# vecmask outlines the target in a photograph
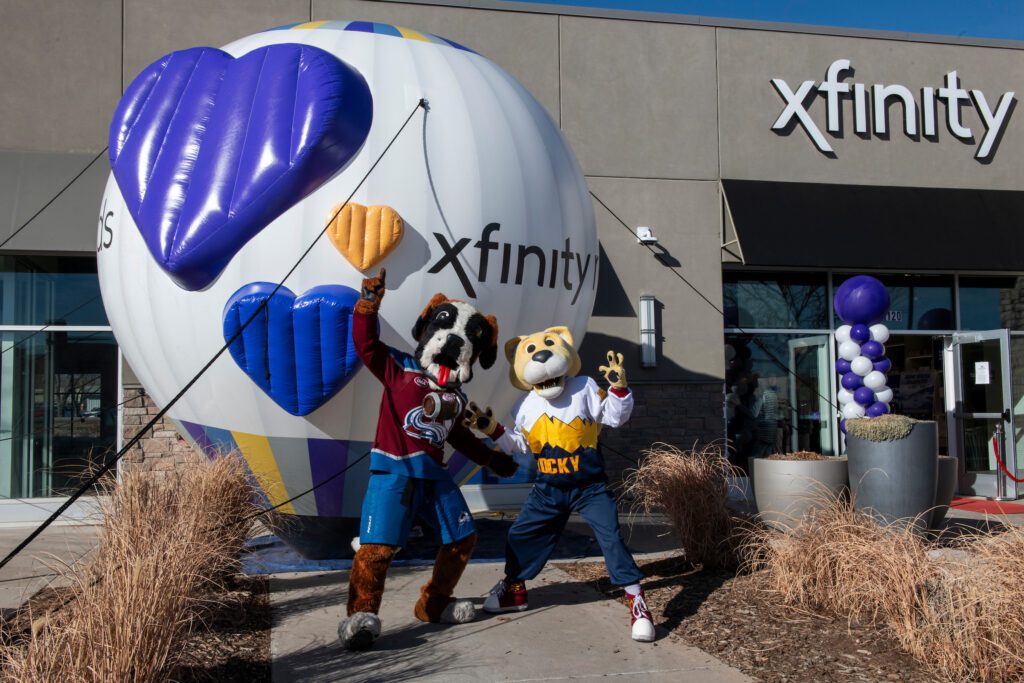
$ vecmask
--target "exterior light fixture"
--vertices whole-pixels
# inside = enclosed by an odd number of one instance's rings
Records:
[[[640,299],[639,318],[639,324],[641,355],[641,366],[647,368],[654,368],[657,364],[657,334],[655,314],[656,310],[656,298],[652,295],[642,295]]]

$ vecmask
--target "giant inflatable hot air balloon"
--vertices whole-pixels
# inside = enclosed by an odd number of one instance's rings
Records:
[[[410,326],[435,291],[468,301],[498,318],[502,337],[564,323],[583,336],[597,287],[598,248],[592,208],[583,176],[559,129],[538,102],[502,68],[468,48],[428,33],[370,22],[318,21],[264,31],[219,48],[189,48],[158,59],[134,79],[117,107],[110,129],[111,174],[102,202],[106,217],[98,255],[99,277],[108,317],[127,361],[158,406],[166,404],[269,297],[266,307],[169,413],[187,439],[208,455],[235,449],[242,454],[272,506],[327,480],[367,451],[374,434],[381,387],[352,353],[348,327],[355,294],[364,275],[386,266],[390,293],[382,312],[382,337],[389,345],[411,351]],[[280,509],[292,522],[281,527],[296,547],[310,555],[336,555],[349,547],[344,520],[358,518],[369,459]],[[470,398],[504,411],[516,396],[500,363],[466,385]],[[457,481],[466,482],[476,470],[457,452],[448,463]],[[274,289],[333,217],[332,225],[276,294]],[[384,150],[412,112],[409,126]],[[353,191],[352,206],[337,211]]]

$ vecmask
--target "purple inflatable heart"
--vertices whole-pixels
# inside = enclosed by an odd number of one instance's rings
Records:
[[[116,108],[109,134],[109,154],[113,173],[129,210],[155,260],[182,288],[200,290],[213,282],[240,248],[274,219],[325,182],[357,154],[370,130],[373,106],[368,84],[357,71],[324,50],[303,44],[277,44],[253,50],[237,59],[217,48],[194,48],[169,54],[147,67],[130,85]]]

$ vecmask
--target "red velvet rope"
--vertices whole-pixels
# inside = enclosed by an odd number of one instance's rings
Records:
[[[1015,482],[1018,483],[1024,483],[1024,479],[1014,476],[1005,465],[1001,457],[999,445],[996,437],[993,437],[992,442],[996,459],[999,466],[1003,473]]]

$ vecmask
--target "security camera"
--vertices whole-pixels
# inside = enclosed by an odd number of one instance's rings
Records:
[[[649,245],[658,243],[658,239],[653,234],[649,226],[640,226],[636,228],[636,235],[639,244]]]

